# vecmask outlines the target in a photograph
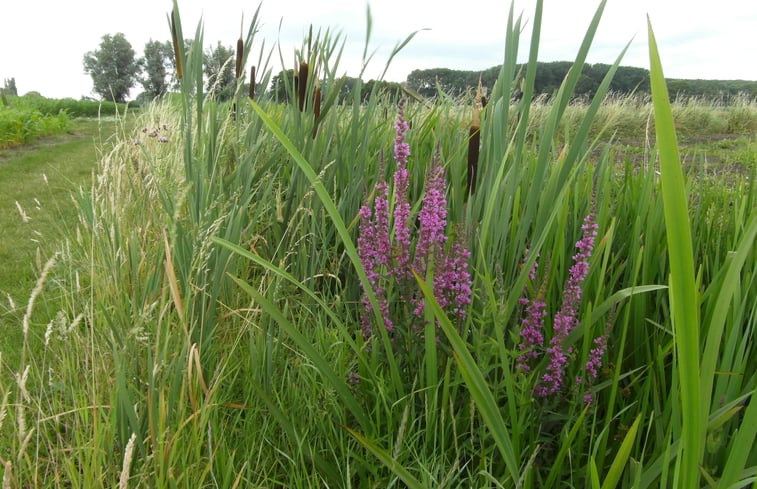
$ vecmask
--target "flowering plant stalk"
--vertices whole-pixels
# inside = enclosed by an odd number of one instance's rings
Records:
[[[459,240],[448,239],[447,233],[446,182],[438,150],[433,159],[425,181],[425,192],[417,218],[419,225],[417,230],[411,226],[411,206],[408,199],[409,184],[407,166],[411,148],[404,138],[409,126],[404,119],[404,101],[400,101],[398,117],[395,123],[394,158],[396,163],[391,190],[383,178],[376,184],[372,207],[368,201],[360,210],[359,236],[357,242],[359,256],[378,303],[384,327],[394,337],[398,334],[413,336],[421,331],[424,323],[424,300],[412,273],[431,278],[436,300],[447,313],[461,319],[465,317],[466,306],[470,303],[471,281],[467,266],[470,253]],[[372,334],[370,303],[364,291],[362,300],[363,308],[361,323],[363,336],[368,339]]]
[[[566,339],[578,323],[578,310],[581,300],[584,282],[589,270],[589,259],[593,250],[598,228],[592,212],[585,217],[582,227],[583,236],[575,245],[578,251],[573,257],[573,263],[563,289],[563,295],[560,307],[552,321],[553,331],[546,350],[543,330],[544,320],[547,314],[542,287],[536,298],[531,299],[524,297],[519,301],[525,308],[520,331],[519,353],[515,363],[522,372],[529,372],[540,356],[546,357],[548,361],[544,371],[539,377],[533,392],[538,397],[552,396],[563,390],[565,373],[569,359],[573,353],[573,347],[566,345]],[[589,379],[595,379],[606,347],[606,334],[594,340],[595,347],[589,352],[589,357],[584,368]],[[534,281],[536,264],[529,277]],[[583,384],[582,379],[577,377],[577,385]],[[591,398],[585,396],[584,400],[588,402]]]

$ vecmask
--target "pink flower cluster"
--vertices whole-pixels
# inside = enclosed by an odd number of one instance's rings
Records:
[[[573,263],[563,289],[563,296],[560,309],[553,318],[553,335],[545,352],[549,361],[534,390],[535,394],[540,397],[553,395],[562,389],[568,359],[573,352],[573,348],[565,345],[565,340],[578,323],[578,308],[581,302],[583,283],[589,271],[589,259],[593,250],[598,227],[594,220],[594,216],[591,212],[584,220],[582,227],[582,239],[575,244],[578,251],[573,257]],[[520,352],[515,363],[524,373],[530,370],[530,363],[539,356],[538,350],[543,347],[544,339],[542,332],[545,315],[545,302],[541,298],[532,300],[524,298],[520,301],[525,307],[520,333],[521,341],[518,346]],[[596,347],[591,350],[585,368],[590,377],[595,378],[606,346],[606,335],[594,340]],[[532,281],[534,270],[530,270]]]
[[[391,318],[390,301],[407,304],[414,318],[411,322],[423,317],[424,303],[413,273],[425,278],[430,271],[433,276],[433,291],[440,306],[447,312],[464,319],[466,306],[470,303],[471,281],[467,268],[470,252],[459,242],[447,243],[446,226],[446,180],[438,156],[434,157],[425,182],[425,194],[417,217],[420,224],[416,239],[413,244],[410,216],[411,207],[407,197],[409,188],[407,164],[411,149],[404,138],[409,126],[403,118],[403,102],[395,125],[394,155],[396,167],[393,177],[393,198],[391,202],[388,185],[382,180],[376,185],[373,208],[366,204],[360,210],[358,253],[378,303],[385,328],[391,333],[396,323]],[[371,334],[370,320],[371,305],[364,292],[362,300],[364,307],[361,323],[364,338]]]

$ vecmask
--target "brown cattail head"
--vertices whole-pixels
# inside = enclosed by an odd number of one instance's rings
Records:
[[[172,39],[174,51],[176,68],[176,77],[179,81],[183,78],[182,64],[179,47],[179,41],[176,26],[176,12],[172,10],[171,21]]]
[[[317,132],[319,121],[320,116],[321,98],[321,90],[320,86],[316,80],[315,85],[313,98],[314,120],[313,135],[311,136],[315,139]]]
[[[252,101],[254,99],[255,91],[255,82],[256,84],[255,75],[255,68],[254,64],[251,68],[250,84],[249,89],[249,97]]]
[[[305,61],[301,61],[299,67],[299,76],[298,97],[299,111],[304,111],[306,95],[306,91],[308,78],[308,66]]]
[[[242,38],[240,37],[237,42],[236,57],[236,67],[235,75],[238,80],[242,76],[244,48],[244,43]]]

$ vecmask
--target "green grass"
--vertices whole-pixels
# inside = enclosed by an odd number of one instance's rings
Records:
[[[11,333],[17,328],[30,293],[43,264],[50,254],[59,250],[63,242],[71,237],[78,220],[78,211],[72,200],[72,192],[79,186],[88,187],[97,162],[102,153],[103,143],[115,133],[115,121],[84,119],[74,119],[65,135],[49,137],[31,145],[0,152],[0,208],[5,210],[0,216],[0,229],[4,230],[0,244],[0,260],[3,264],[3,272],[0,276],[0,326],[0,351],[5,352],[5,361],[12,361],[20,350],[17,335]]]
[[[667,105],[660,65],[653,63],[654,107],[644,114],[644,132],[629,134],[610,121],[634,111],[600,95],[581,107],[569,104],[576,78],[568,77],[550,105],[511,99],[516,87],[530,94],[538,51],[541,2],[532,21],[531,61],[520,80],[516,72],[522,18],[508,16],[503,68],[481,119],[477,192],[466,192],[470,102],[442,96],[433,103],[408,103],[403,117],[411,122],[408,200],[413,223],[425,196],[424,178],[437,147],[445,173],[448,235],[456,231],[470,250],[471,302],[464,319],[446,317],[432,288],[434,269],[416,280],[424,305],[420,319],[397,286],[386,291],[396,331],[386,331],[358,254],[359,208],[374,197],[376,182],[392,178],[395,102],[356,90],[346,104],[338,104],[341,38],[326,30],[312,36],[294,55],[322,75],[321,117],[314,119],[312,79],[305,86],[304,110],[261,97],[250,103],[241,92],[231,103],[220,103],[203,92],[201,53],[176,46],[184,74],[180,95],[147,106],[132,125],[119,125],[111,148],[98,155],[95,180],[74,193],[71,209],[56,211],[50,248],[36,261],[34,246],[22,257],[36,273],[53,250],[58,252],[40,290],[10,315],[0,383],[0,469],[10,486],[97,487],[122,479],[131,487],[399,487],[614,488],[748,486],[757,474],[757,451],[754,447],[757,375],[756,176],[750,101],[729,138],[715,139],[709,107]],[[569,352],[564,373],[568,382],[552,397],[537,397],[534,389],[549,364],[543,353],[554,333],[551,325],[562,302],[585,215],[593,213],[598,229],[572,331],[559,341]],[[524,297],[543,299],[546,311],[545,340],[527,373],[517,368]],[[702,170],[708,152],[730,150],[744,165],[726,174]],[[678,146],[673,131],[681,122],[694,134],[710,134],[711,147]],[[596,379],[589,379],[584,365],[604,333],[608,344]],[[41,217],[26,193],[15,196],[32,220],[6,224],[24,232]],[[599,9],[576,56],[574,73],[579,73],[602,13]],[[249,58],[255,55],[257,14],[243,42]],[[267,77],[263,51],[251,62]],[[371,322],[373,337],[363,337],[360,319]],[[187,38],[175,9],[176,39]],[[44,165],[44,146],[28,153]],[[363,309],[362,288],[372,304],[372,316]],[[202,44],[202,28],[196,29],[194,45]],[[370,15],[365,53],[370,53]],[[30,274],[24,290],[36,286]]]

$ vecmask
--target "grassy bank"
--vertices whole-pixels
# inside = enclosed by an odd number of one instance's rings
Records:
[[[0,244],[0,261],[3,265],[0,277],[0,327],[3,333],[0,337],[0,348],[7,362],[17,358],[20,351],[19,337],[15,334],[25,306],[43,263],[49,255],[59,250],[62,243],[72,235],[78,222],[78,211],[72,200],[72,193],[79,185],[88,188],[98,160],[116,131],[115,120],[73,119],[65,135],[48,137],[26,146],[0,151],[0,215],[0,229],[4,230]],[[39,316],[43,318],[51,312],[47,310]],[[52,303],[56,303],[55,297],[47,297]]]

